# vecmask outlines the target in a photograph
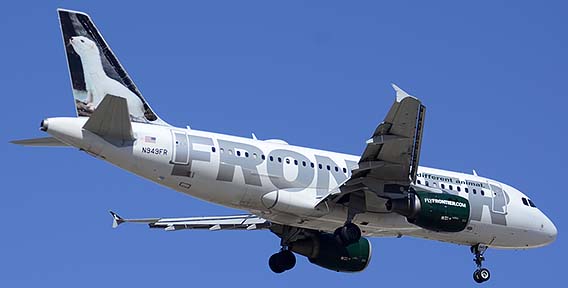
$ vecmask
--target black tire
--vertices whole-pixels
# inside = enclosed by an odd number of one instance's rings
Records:
[[[489,270],[485,268],[482,268],[478,270],[479,279],[480,278],[482,282],[488,281],[489,280],[491,275]]]
[[[286,270],[282,264],[283,263],[282,258],[283,258],[281,253],[274,253],[269,259],[269,266],[271,270],[275,273],[279,274],[284,272]]]
[[[479,271],[480,270],[475,270],[473,274],[473,278],[476,283],[481,283],[484,281],[480,278]]]
[[[288,250],[284,250],[280,252],[279,253],[281,258],[283,269],[284,267],[285,271],[292,269],[295,266],[296,262],[296,258],[294,254],[290,251]]]
[[[334,233],[339,242],[345,246],[355,243],[359,241],[361,237],[361,231],[357,225],[352,223],[348,223],[343,226],[336,229]]]

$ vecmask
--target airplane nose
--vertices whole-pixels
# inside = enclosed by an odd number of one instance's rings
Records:
[[[555,241],[557,237],[558,232],[556,227],[552,221],[547,217],[545,215],[546,219],[546,220],[543,225],[543,231],[548,239],[547,243],[551,243]]]

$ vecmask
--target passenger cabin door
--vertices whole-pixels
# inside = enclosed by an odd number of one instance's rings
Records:
[[[189,151],[188,138],[186,132],[172,130],[172,138],[173,136],[172,143],[173,143],[172,163],[185,165],[189,163]]]
[[[490,187],[492,200],[492,211],[496,213],[503,214],[507,214],[507,201],[506,196],[502,187],[499,183],[489,182],[488,180],[488,186]]]

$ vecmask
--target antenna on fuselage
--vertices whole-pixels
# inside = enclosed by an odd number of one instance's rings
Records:
[[[257,140],[258,140],[254,132],[250,134],[252,134],[252,139]]]
[[[474,176],[478,176],[478,175],[475,169],[473,169],[472,172]]]

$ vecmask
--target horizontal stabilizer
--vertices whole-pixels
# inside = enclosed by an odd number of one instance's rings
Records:
[[[112,95],[106,95],[99,105],[95,110],[83,127],[84,129],[94,133],[108,141],[116,145],[124,145],[133,140],[134,140],[127,103],[127,99]]]
[[[212,231],[223,230],[247,230],[266,229],[272,224],[268,221],[255,215],[212,216],[208,217],[171,218],[149,218],[125,219],[110,211],[113,218],[113,228],[117,227],[121,224],[127,222],[140,223],[144,223],[148,224],[150,228],[160,228],[166,231],[173,231],[187,229],[199,229]]]
[[[70,146],[53,137],[43,137],[41,138],[26,139],[20,140],[15,140],[10,142],[10,143],[24,146],[45,147],[68,147]]]

